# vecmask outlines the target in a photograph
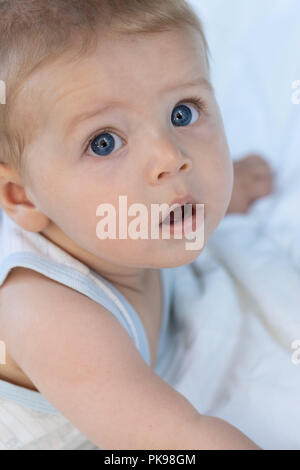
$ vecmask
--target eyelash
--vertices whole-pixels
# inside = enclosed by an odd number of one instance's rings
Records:
[[[199,111],[203,112],[207,112],[207,109],[204,100],[197,96],[193,96],[191,97],[186,99],[180,102],[177,106],[182,103],[184,103],[188,102],[194,104],[198,110]],[[93,134],[93,135],[89,140],[85,150],[86,153],[90,145],[97,136],[103,133],[115,133],[115,131],[109,128],[105,128],[101,130]]]

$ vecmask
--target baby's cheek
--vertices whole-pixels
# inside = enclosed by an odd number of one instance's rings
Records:
[[[230,155],[229,154],[227,165],[224,171],[224,174],[226,174],[226,180],[228,188],[228,192],[229,202],[230,200],[232,195],[234,184],[234,168],[233,161]]]
[[[216,104],[216,109],[217,111],[213,122],[211,140],[211,147],[213,154],[216,158],[216,162],[220,169],[221,173],[220,177],[223,178],[225,187],[228,187],[229,192],[232,192],[234,179],[234,172],[233,161],[231,155],[227,138],[221,113],[217,103]]]
[[[224,133],[220,131],[218,137],[216,140],[217,148],[215,148],[216,154],[216,172],[218,172],[219,181],[220,187],[220,191],[223,191],[224,195],[225,201],[230,200],[233,189],[234,179],[234,169],[233,162],[226,137]]]
[[[207,178],[209,178],[207,195],[205,195],[208,204],[211,208],[217,223],[223,218],[226,212],[232,196],[234,180],[233,162],[228,154],[223,154],[219,153],[218,155],[211,159],[210,166],[210,170],[208,173]]]

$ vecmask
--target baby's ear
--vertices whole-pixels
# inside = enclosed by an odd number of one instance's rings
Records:
[[[23,182],[18,172],[7,163],[0,163],[0,206],[3,210],[11,219],[25,230],[32,232],[40,232],[46,228],[50,221],[48,217],[43,214],[27,197]]]

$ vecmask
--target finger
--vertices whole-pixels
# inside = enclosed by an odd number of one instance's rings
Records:
[[[249,165],[249,169],[253,172],[264,173],[271,173],[272,169],[268,162],[263,158],[261,156],[255,155],[250,155],[246,158],[247,161],[247,165]]]
[[[256,179],[263,180],[263,179],[268,180],[274,180],[275,176],[274,172],[272,168],[268,166],[269,167],[260,167],[251,168],[250,173],[252,179]]]
[[[245,157],[245,161],[246,160],[254,164],[257,163],[257,164],[261,164],[268,165],[268,163],[266,159],[260,155],[256,154],[249,154]]]
[[[260,174],[264,174],[269,175],[273,173],[273,169],[267,164],[262,163],[258,164],[258,163],[251,167],[251,171],[254,175],[255,173]]]
[[[240,192],[238,193],[234,191],[232,195],[232,198],[228,207],[227,212],[230,213],[246,213],[248,209],[249,204],[249,200],[245,193]]]
[[[251,196],[252,201],[253,199],[255,200],[259,198],[268,196],[274,192],[274,186],[272,181],[264,181],[260,182],[257,182],[253,187],[253,188]]]

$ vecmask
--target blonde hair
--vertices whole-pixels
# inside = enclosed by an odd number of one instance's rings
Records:
[[[191,27],[200,33],[206,60],[209,68],[209,50],[200,19],[186,0],[0,0],[0,79],[6,84],[6,104],[0,104],[0,162],[7,162],[19,171],[24,171],[21,157],[28,142],[38,127],[38,116],[30,116],[30,122],[17,99],[27,79],[36,71],[50,62],[56,60],[67,52],[74,52],[70,60],[75,60],[93,50],[99,37],[99,32],[104,35],[108,33],[127,34],[151,33],[167,31],[176,28]]]

